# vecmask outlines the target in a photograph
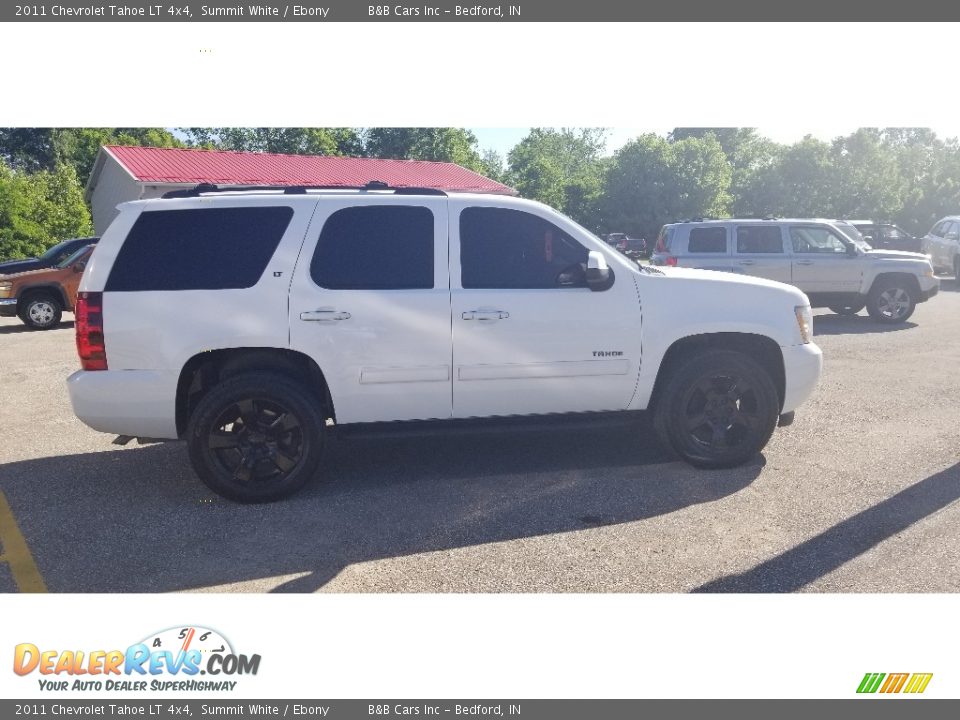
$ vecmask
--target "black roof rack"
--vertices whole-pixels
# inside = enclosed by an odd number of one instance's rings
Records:
[[[207,194],[234,192],[278,191],[288,195],[299,194],[305,194],[309,191],[339,190],[372,191],[391,190],[396,195],[447,196],[446,192],[437,188],[419,187],[393,187],[382,181],[373,180],[362,186],[326,185],[226,185],[222,186],[208,183],[202,183],[190,188],[169,191],[160,196],[164,199],[191,198]]]

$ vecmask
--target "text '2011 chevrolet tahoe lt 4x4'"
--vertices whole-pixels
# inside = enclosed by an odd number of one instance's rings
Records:
[[[83,369],[67,380],[75,413],[98,431],[150,439],[186,439],[193,467],[213,491],[243,503],[275,500],[299,490],[319,469],[327,434],[401,424],[406,429],[504,421],[507,416],[595,419],[597,414],[649,410],[664,447],[696,466],[734,466],[755,456],[817,386],[822,354],[813,342],[810,305],[802,291],[774,281],[689,269],[642,269],[569,219],[539,203],[510,197],[371,186],[349,190],[307,189],[229,191],[208,187],[168,194],[176,197],[126,203],[106,233],[84,274],[76,316],[77,345]]]

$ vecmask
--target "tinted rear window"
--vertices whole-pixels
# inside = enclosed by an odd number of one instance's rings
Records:
[[[247,288],[257,284],[294,214],[291,207],[243,207],[239,208],[214,208],[142,212],[132,228],[115,261],[106,285],[106,291],[214,290]]]
[[[428,208],[413,206],[358,206],[335,211],[327,220],[320,235],[311,264],[311,276],[319,286],[328,289],[356,290],[431,289],[434,285],[434,215]]]
[[[710,228],[695,228],[690,231],[688,246],[688,252],[693,253],[724,253],[727,251],[726,238],[726,230],[722,227],[712,227]]]

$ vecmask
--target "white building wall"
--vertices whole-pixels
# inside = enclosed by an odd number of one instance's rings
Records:
[[[114,158],[108,155],[104,159],[104,163],[96,184],[91,190],[90,194],[91,210],[96,234],[101,236],[117,214],[116,206],[121,203],[133,200],[140,199],[140,185]]]

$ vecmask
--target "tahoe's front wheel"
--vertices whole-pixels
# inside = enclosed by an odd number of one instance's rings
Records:
[[[312,394],[305,388],[284,376],[267,373],[250,373],[228,379],[215,386],[200,401],[192,414],[188,429],[189,456],[196,473],[207,486],[219,495],[241,503],[271,502],[291,495],[301,489],[313,476],[321,459],[324,427],[324,422]]]
[[[699,467],[710,468],[732,467],[748,461],[764,448],[775,429],[779,413],[779,400],[773,380],[765,368],[741,352],[722,350],[710,350],[690,359],[671,375],[657,401],[654,420],[660,440],[687,462]]]

